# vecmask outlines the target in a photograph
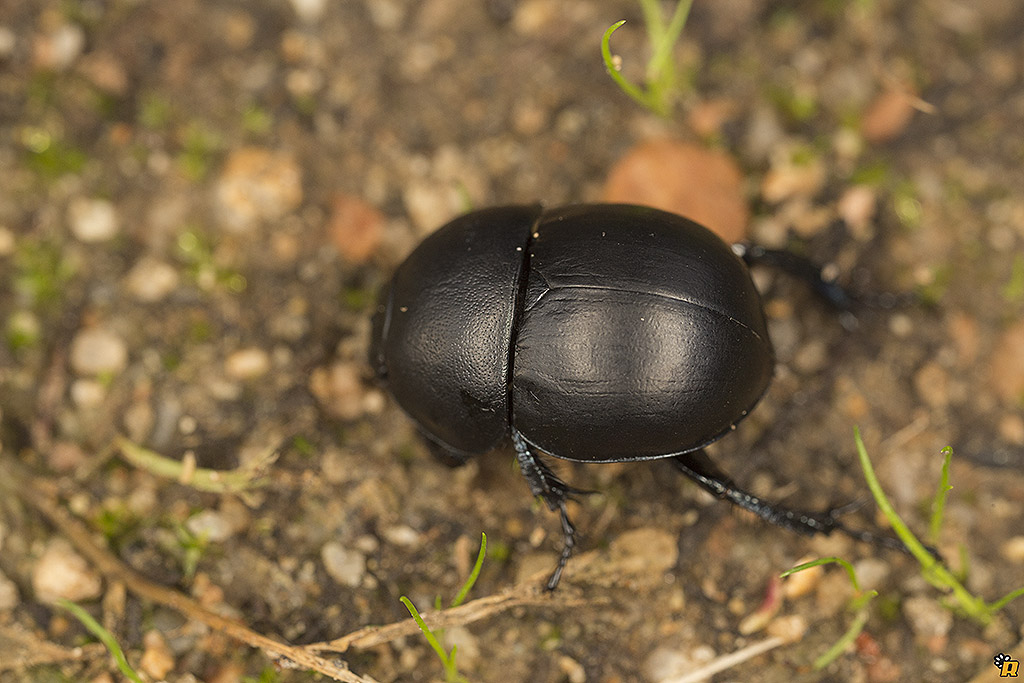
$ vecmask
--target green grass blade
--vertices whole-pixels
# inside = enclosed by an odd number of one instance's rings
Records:
[[[948,446],[941,450],[944,458],[939,486],[933,501],[932,517],[930,521],[929,540],[933,545],[938,543],[943,520],[945,504],[948,493],[953,488],[950,483],[949,472],[953,449]]]
[[[677,4],[676,8],[668,26],[664,33],[656,37],[652,31],[652,46],[653,54],[648,64],[647,75],[652,82],[661,84],[670,87],[674,85],[671,81],[675,81],[675,70],[672,58],[672,50],[679,38],[687,20],[693,0],[680,0]]]
[[[851,563],[839,557],[828,557],[826,558],[821,558],[798,565],[780,574],[780,578],[785,578],[790,575],[813,567],[831,563],[837,563],[845,569],[856,592],[860,593],[861,589],[853,567]]]
[[[842,654],[855,639],[859,635],[867,621],[869,614],[867,608],[863,608],[858,611],[853,622],[848,630],[824,653],[813,662],[813,666],[817,671],[824,668]]]
[[[838,564],[844,568],[857,594],[850,602],[849,608],[855,611],[856,615],[851,625],[841,638],[819,657],[813,663],[814,668],[820,670],[839,657],[861,632],[868,618],[868,605],[878,594],[876,590],[862,591],[852,564],[842,558],[834,557],[827,557],[804,563],[790,569],[780,574],[781,578],[812,567],[832,563]]]
[[[609,41],[612,34],[626,22],[621,20],[608,28],[602,37],[601,46],[601,52],[603,60],[609,75],[620,88],[624,92],[642,106],[649,108],[651,105],[645,92],[627,80],[621,74],[611,53]]]
[[[991,620],[992,610],[985,602],[974,596],[926,549],[896,512],[882,489],[872,466],[858,428],[854,427],[854,436],[859,459],[866,481],[876,503],[888,520],[897,536],[921,565],[922,574],[932,585],[952,592],[962,610],[972,618],[983,624],[987,624]]]
[[[656,46],[663,38],[665,31],[665,26],[659,1],[657,0],[639,0],[643,14],[646,29],[651,40],[652,48]]]
[[[95,620],[91,615],[78,605],[66,599],[59,599],[56,604],[69,612],[85,626],[93,635],[97,637],[110,653],[122,674],[134,683],[143,683],[142,680],[129,664],[119,644],[113,635]]]
[[[444,665],[447,671],[449,660],[448,655],[434,634],[424,621],[416,608],[409,598],[403,595],[399,598],[417,624],[421,631]]]
[[[473,568],[469,576],[457,595],[449,606],[453,608],[459,606],[463,602],[475,583],[480,573],[486,552],[487,541],[486,534],[482,532],[481,546]]]
[[[1002,598],[990,604],[989,607],[993,612],[997,612],[1014,599],[1024,596],[1024,587],[1022,587],[1012,591]]]

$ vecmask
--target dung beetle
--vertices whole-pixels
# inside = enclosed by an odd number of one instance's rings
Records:
[[[510,439],[531,492],[560,514],[564,546],[547,588],[555,589],[577,539],[565,505],[577,491],[556,476],[538,453],[585,464],[666,459],[703,488],[782,527],[808,534],[841,531],[864,541],[884,538],[840,524],[841,507],[817,513],[788,509],[739,489],[706,455],[703,448],[731,431],[754,408],[771,381],[775,360],[760,299],[747,264],[765,262],[806,277],[821,294],[841,308],[850,303],[847,294],[809,262],[788,252],[728,245],[703,226],[678,215],[639,205],[593,204],[546,209],[537,204],[480,209],[456,218],[426,238],[400,266],[381,296],[374,318],[370,356],[376,375],[449,463],[458,463],[496,448]]]

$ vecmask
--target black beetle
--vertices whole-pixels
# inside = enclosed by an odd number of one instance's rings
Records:
[[[490,451],[510,438],[531,492],[560,514],[564,539],[562,555],[547,587],[555,588],[575,544],[575,531],[566,512],[566,499],[575,492],[538,458],[538,452],[577,462],[623,462],[666,458],[705,489],[786,528],[809,534],[840,530],[860,539],[878,540],[873,534],[846,528],[838,520],[841,508],[818,513],[790,510],[741,490],[705,455],[703,448],[729,432],[752,410],[770,383],[775,362],[760,298],[746,264],[765,261],[807,277],[824,296],[840,307],[849,302],[844,292],[807,261],[788,252],[729,246],[703,226],[677,215],[647,207],[612,204],[544,209],[538,205],[489,208],[460,216],[426,238],[397,269],[374,314],[371,363],[394,397],[451,463]]]

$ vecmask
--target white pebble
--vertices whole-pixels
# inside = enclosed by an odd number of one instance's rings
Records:
[[[166,263],[150,257],[144,257],[131,269],[126,278],[125,283],[129,291],[140,301],[150,303],[162,300],[178,286],[179,276],[178,271],[172,266]]]
[[[346,586],[355,587],[360,585],[365,575],[366,569],[366,558],[358,551],[346,548],[339,543],[331,541],[325,544],[321,550],[321,556],[326,572],[338,583]]]
[[[232,525],[225,517],[218,512],[211,510],[202,510],[188,519],[185,526],[193,535],[218,544],[225,541],[232,536]]]
[[[258,378],[266,374],[270,368],[270,359],[266,352],[258,348],[248,348],[236,351],[229,355],[225,362],[225,371],[228,376],[237,380],[246,380]]]
[[[303,21],[308,22],[313,22],[320,18],[326,6],[326,0],[290,0],[290,3],[298,18]]]
[[[116,334],[103,328],[90,328],[82,331],[77,334],[71,345],[70,360],[73,370],[80,375],[96,375],[110,373],[115,374],[124,370],[127,365],[128,355],[126,343]]]
[[[100,382],[94,379],[86,378],[74,380],[70,387],[70,395],[75,405],[80,408],[94,408],[100,405],[107,397],[107,392],[105,386]]]
[[[106,241],[114,237],[118,232],[119,220],[116,209],[112,203],[106,200],[100,199],[77,198],[71,202],[68,208],[68,219],[71,231],[82,242],[93,243]]]
[[[53,603],[62,598],[75,602],[90,600],[99,596],[101,592],[101,580],[98,574],[90,568],[84,559],[74,551],[68,542],[58,538],[50,542],[39,559],[32,572],[32,584],[36,599],[44,603]]]
[[[35,58],[38,65],[50,69],[61,71],[71,66],[81,53],[85,45],[85,34],[82,28],[74,24],[63,24],[46,34],[39,36],[34,45]]]
[[[419,544],[420,540],[420,533],[407,525],[396,525],[387,528],[383,531],[383,535],[388,542],[394,545],[408,548]]]

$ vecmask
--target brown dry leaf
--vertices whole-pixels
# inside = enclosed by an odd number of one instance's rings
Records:
[[[377,208],[356,196],[339,193],[333,198],[331,214],[328,225],[330,238],[335,247],[344,258],[353,263],[365,263],[374,252],[379,244],[385,217]]]
[[[915,109],[916,96],[912,91],[892,88],[885,91],[878,95],[868,107],[863,116],[861,124],[861,130],[864,137],[868,142],[877,143],[887,141],[895,138],[903,132],[913,116]]]
[[[611,168],[602,192],[602,201],[641,204],[680,214],[706,226],[729,243],[739,241],[745,237],[750,212],[743,193],[743,177],[736,162],[726,153],[670,139],[658,139],[642,143],[634,147]]]

